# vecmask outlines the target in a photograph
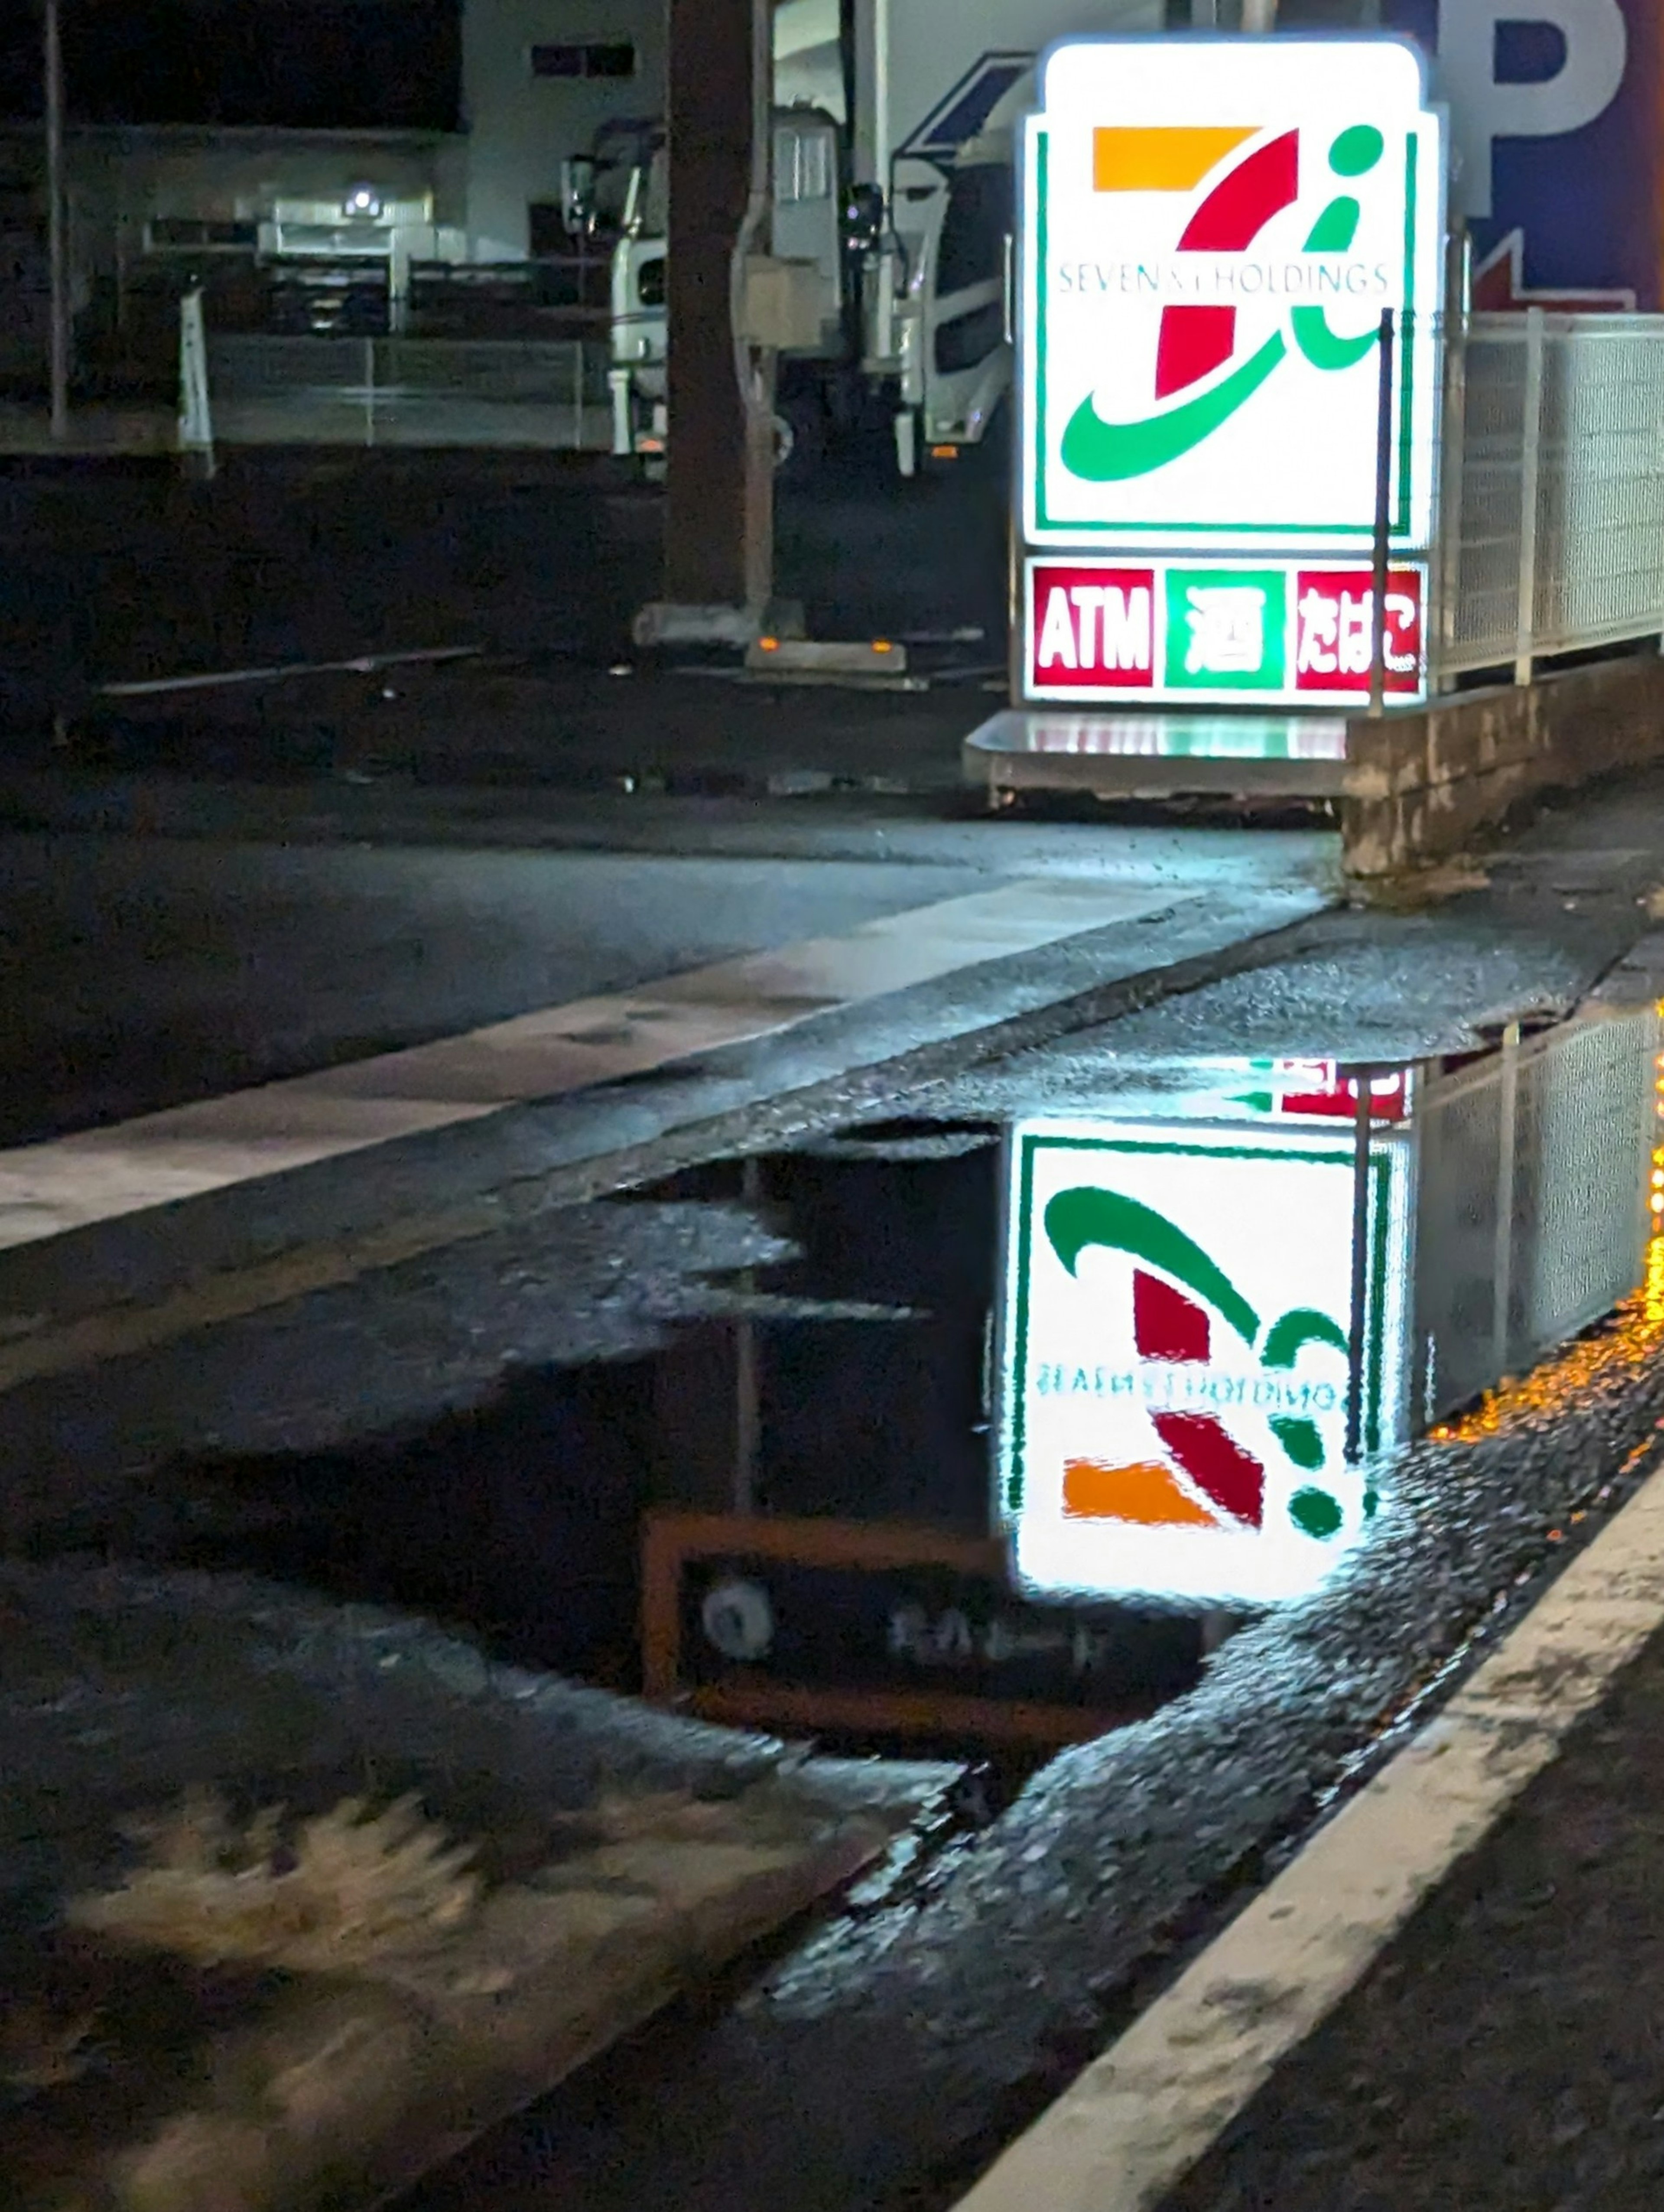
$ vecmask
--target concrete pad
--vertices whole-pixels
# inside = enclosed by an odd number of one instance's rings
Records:
[[[1362,877],[1389,875],[1449,858],[1484,842],[1509,815],[1550,792],[1572,790],[1617,772],[1649,764],[1664,750],[1664,662],[1651,647],[1571,668],[1539,673],[1529,684],[1490,686],[1429,702],[1423,707],[1351,722],[1342,834],[1347,872]]]

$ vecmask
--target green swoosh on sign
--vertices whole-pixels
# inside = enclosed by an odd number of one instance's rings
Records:
[[[1267,379],[1286,353],[1285,340],[1278,331],[1220,383],[1191,400],[1157,415],[1124,423],[1105,423],[1096,414],[1090,393],[1067,423],[1061,441],[1061,460],[1067,470],[1089,483],[1120,481],[1150,472],[1193,449],[1241,407]]]
[[[1120,1250],[1161,1270],[1212,1306],[1249,1345],[1259,1332],[1259,1316],[1215,1263],[1184,1231],[1153,1209],[1122,1194],[1088,1185],[1066,1190],[1052,1197],[1042,1217],[1046,1234],[1063,1267],[1074,1275],[1082,1250],[1094,1245]]]
[[[1320,370],[1338,371],[1350,368],[1377,348],[1380,342],[1378,325],[1351,337],[1339,336],[1330,328],[1322,308],[1301,307],[1291,310],[1291,319],[1297,344],[1307,360]]]

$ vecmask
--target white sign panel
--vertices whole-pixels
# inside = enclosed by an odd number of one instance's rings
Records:
[[[1035,1594],[1160,1595],[1199,1601],[1261,1602],[1297,1596],[1319,1584],[1364,1531],[1376,1501],[1367,1473],[1346,1462],[1354,1182],[1352,1135],[1346,1127],[1098,1122],[1023,1124],[1014,1132],[1004,1345],[1001,1476],[1019,1583]],[[1410,1237],[1406,1135],[1377,1131],[1370,1156],[1362,1427],[1366,1455],[1397,1430],[1405,1369],[1405,1278]]]
[[[1200,40],[1190,37],[1074,41],[1052,50],[1042,70],[1042,112],[1026,126],[1020,362],[1024,529],[1031,544],[1357,551],[1370,543],[1376,501],[1380,317],[1389,307],[1399,319],[1392,487],[1394,550],[1424,550],[1431,539],[1444,206],[1443,121],[1426,106],[1420,58],[1408,44],[1387,37]]]

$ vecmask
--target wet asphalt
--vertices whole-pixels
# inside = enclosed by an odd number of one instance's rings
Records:
[[[1419,1445],[1406,1457],[1373,1540],[1317,1597],[1230,1638],[1194,1692],[1153,1719],[1059,1757],[985,1828],[954,1841],[910,1880],[807,1930],[780,1957],[632,2039],[407,2199],[407,2212],[568,2205],[609,2212],[659,2203],[708,2212],[936,2212],[1057,2092],[1386,1745],[1422,1692],[1482,1651],[1564,1556],[1554,1534],[1579,1510],[1591,1530],[1632,1486],[1664,1405],[1664,1373],[1647,1339],[1474,1443]],[[7,1503],[40,1544],[166,1565],[214,1522],[248,1458],[404,1451],[401,1470],[465,1455],[480,1409],[518,1405],[519,1443],[496,1473],[508,1505],[536,1493],[506,1540],[524,1554],[586,1540],[580,1516],[547,1517],[563,1470],[598,1448],[580,1401],[548,1379],[585,1362],[629,1364],[711,1306],[719,1282],[778,1254],[775,1226],[738,1208],[667,1202],[626,1209],[551,1204],[451,1249],[105,1366],[26,1384],[0,1399],[8,1463],[31,1471]],[[276,855],[243,812],[240,850],[187,798],[171,845],[13,837],[25,922],[9,981],[22,1044],[8,1071],[15,1129],[39,1132],[307,1062],[539,1001],[592,971],[550,966],[540,931],[549,881],[522,853],[495,871],[356,850],[379,834],[356,790],[328,799],[328,843]],[[564,642],[562,611],[583,608],[582,652],[611,651],[652,524],[634,493],[582,520],[557,552],[524,483],[502,487],[502,514],[526,517],[523,573],[498,568],[507,522],[480,537],[456,500],[431,496],[418,530],[392,505],[346,516],[324,471],[304,484],[249,476],[193,571],[194,511],[144,489],[129,514],[40,530],[47,492],[8,485],[0,536],[39,548],[7,612],[22,641],[5,705],[30,760],[58,665],[87,677],[149,672],[197,652],[228,657],[436,642],[434,620],[470,624],[500,650]],[[1505,847],[1484,882],[1419,912],[1338,911],[1303,921],[1254,969],[1125,1005],[993,1065],[817,1094],[810,1125],[1060,1110],[1153,1061],[1224,1051],[1386,1059],[1475,1047],[1509,1023],[1569,1012],[1643,938],[1664,866],[1664,778],[1570,808]],[[555,844],[627,839],[648,872],[593,870],[598,974],[645,972],[678,943],[762,942],[808,914],[891,910],[917,897],[870,846],[897,828],[884,809],[828,811],[826,836],[787,806],[732,817],[654,807],[623,826],[600,804],[549,834]],[[1309,2168],[1266,2165],[1272,2124],[1233,2142],[1176,2207],[1418,2204],[1404,2158],[1450,2125],[1389,1974],[1312,2076]],[[1546,1947],[1531,1999],[1545,2019],[1572,1996],[1592,2085],[1610,1989],[1574,1988],[1576,1869],[1547,1862],[1556,1822],[1499,1837],[1494,1894],[1522,1898]],[[1627,2206],[1630,2174],[1597,2163],[1603,2107],[1581,2090],[1536,2126],[1566,2203]],[[1396,1981],[1423,1989],[1505,1935],[1479,1894],[1453,1892],[1448,1917],[1410,1930]],[[422,1193],[482,1188],[550,1151],[546,1125],[497,1133],[490,1158],[425,1147],[404,1174]],[[872,574],[908,579],[948,517],[931,489],[874,550]],[[1610,1825],[1594,1837],[1588,1911],[1627,1911],[1645,1869]],[[158,1262],[129,1230],[83,1248],[88,1278],[149,1296]],[[1120,832],[1114,825],[1005,826],[1042,863]],[[1397,2102],[1370,2120],[1355,2080],[1357,2040],[1381,2035]],[[955,882],[963,833],[914,823],[899,836],[934,839],[930,880]],[[434,1608],[479,1620],[495,1601],[482,1582],[431,1594]],[[1512,2122],[1501,2027],[1487,2079],[1497,2125]],[[69,581],[94,556],[122,617]],[[1084,988],[1090,951],[1052,962],[1053,990]],[[1644,945],[1625,990],[1656,996],[1664,967]],[[1643,1683],[1615,1759],[1653,1726]],[[139,589],[147,531],[178,550]],[[852,872],[809,894],[799,880],[814,857]],[[634,1137],[652,1130],[635,1099],[603,1104]],[[1621,2107],[1642,2174],[1640,2091]],[[17,1266],[11,1304],[56,1288]],[[96,1473],[73,1513],[51,1485]],[[1477,2206],[1555,2203],[1474,2186]],[[375,978],[363,1018],[348,951]],[[455,590],[435,602],[422,580],[448,563]],[[226,1250],[284,1232],[226,1229]],[[1427,2135],[1393,2131],[1422,2098]],[[165,973],[173,999],[137,1017]],[[813,1058],[799,1042],[768,1080]],[[235,584],[257,557],[270,589]],[[371,591],[378,543],[394,565]]]
[[[0,1145],[17,1144],[460,1032],[531,1009],[629,988],[656,977],[805,938],[840,933],[876,917],[987,888],[987,874],[972,860],[913,866],[831,859],[808,868],[761,857],[371,849],[35,833],[0,837],[5,927],[0,948]]]
[[[1169,2198],[1163,2212],[1644,2212],[1664,2197],[1664,2063],[1660,2061],[1658,1991],[1664,1972],[1664,1911],[1657,1875],[1664,1813],[1664,1643],[1656,1640],[1487,1840],[1455,1869],[1330,2020],[1322,2025]]]
[[[1385,1753],[1430,1686],[1457,1679],[1556,1570],[1571,1514],[1589,1534],[1639,1480],[1664,1404],[1656,1331],[1613,1342],[1608,1356],[1474,1443],[1418,1445],[1394,1472],[1393,1500],[1375,1535],[1320,1597],[1263,1620],[1228,1641],[1197,1690],[1158,1716],[1054,1760],[983,1834],[957,1845],[907,1899],[820,1929],[736,1999],[671,2024],[615,2055],[416,2194],[411,2212],[576,2203],[604,2212],[650,2202],[741,2212],[789,2202],[811,2212],[909,2212],[950,2204],[1007,2139],[1051,2099],[1254,1885],[1272,1875],[1324,1807]],[[1336,915],[1306,926],[1291,957],[950,1084],[910,1102],[926,1115],[1067,1109],[1103,1083],[1197,1051],[1403,1052],[1471,1048],[1509,1018],[1564,1011],[1600,981],[1643,1005],[1660,988],[1656,939],[1634,951],[1655,847],[1639,842],[1635,798],[1577,819],[1575,847],[1551,824],[1497,878],[1428,917]],[[1236,2168],[1221,2179],[1219,2203],[1282,2204],[1263,2156],[1235,2197]]]
[[[1555,1537],[1571,1510],[1588,1509],[1593,1527],[1638,1478],[1618,1472],[1664,1411],[1664,1380],[1654,1358],[1617,1370],[1549,1418],[1526,1418],[1473,1448],[1421,1447],[1396,1474],[1394,1499],[1371,1544],[1321,1596],[1241,1632],[1226,1644],[1199,1689],[1159,1717],[1056,1759],[987,1832],[958,1846],[911,1898],[824,1927],[714,2017],[685,2018],[600,2063],[586,2078],[486,2143],[410,2200],[424,2212],[541,2205],[832,2208],[946,2207],[1009,2137],[1044,2106],[1248,1889],[1273,1873],[1333,1790],[1368,1771],[1363,1762],[1439,1671],[1483,1650],[1562,1556]]]
[[[1664,1413],[1664,1379],[1649,1344],[1475,1445],[1418,1447],[1400,1471],[1377,1534],[1322,1595],[1230,1638],[1197,1690],[1157,1717],[1056,1759],[986,1830],[954,1842],[906,1887],[811,1929],[774,1966],[647,2030],[415,2194],[410,2212],[563,2204],[884,2212],[946,2206],[1017,2128],[1045,2104],[1239,1896],[1275,1865],[1436,1676],[1483,1648],[1562,1556],[1552,1535],[1580,1507],[1594,1526],[1636,1477],[1621,1471]],[[238,1485],[224,1455],[336,1449],[374,1437],[403,1470],[467,1462],[481,1407],[521,1407],[519,1455],[496,1460],[508,1546],[531,1556],[586,1541],[581,1522],[548,1518],[562,1468],[595,1449],[568,1397],[540,1378],[573,1361],[634,1358],[738,1267],[768,1261],[769,1224],[701,1206],[565,1210],[441,1255],[105,1369],[91,1398],[73,1376],[7,1394],[9,1460],[104,1466],[149,1504],[100,1511],[54,1537],[165,1563]],[[893,1121],[1051,1109],[1156,1059],[1224,1050],[1397,1054],[1473,1046],[1508,1020],[1564,1012],[1615,971],[1632,1003],[1660,988],[1646,904],[1664,848],[1664,784],[1600,799],[1523,839],[1492,878],[1428,915],[1339,912],[1301,923],[1266,964],[916,1092],[866,1097],[857,1114]],[[183,1450],[200,1467],[224,1446],[206,1489],[155,1479]],[[483,1583],[430,1594],[452,1619],[489,1612]]]

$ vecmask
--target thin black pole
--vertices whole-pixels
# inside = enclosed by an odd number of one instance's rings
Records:
[[[1361,1455],[1366,1315],[1369,1223],[1369,1181],[1371,1131],[1371,1069],[1363,1066],[1351,1072],[1357,1091],[1354,1120],[1353,1199],[1351,1304],[1348,1358],[1349,1365],[1345,1451],[1348,1462],[1356,1462]]]
[[[64,82],[58,0],[45,0],[44,52],[50,302],[50,389],[51,435],[60,442],[67,436],[70,355],[70,316],[65,188],[64,171]]]
[[[1383,712],[1386,674],[1386,627],[1385,607],[1388,583],[1394,416],[1394,312],[1389,307],[1382,311],[1379,336],[1378,393],[1372,584],[1373,618],[1369,712],[1376,717]]]

